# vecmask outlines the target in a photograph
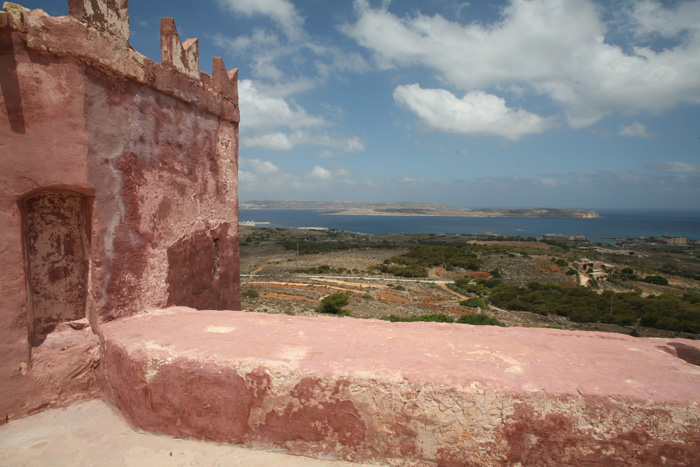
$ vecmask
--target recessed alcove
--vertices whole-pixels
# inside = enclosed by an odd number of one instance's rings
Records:
[[[238,272],[236,265],[238,254],[236,250],[237,239],[231,234],[232,226],[226,222],[213,229],[203,229],[183,238],[168,248],[167,252],[168,264],[168,306],[185,306],[197,309],[234,310],[240,308],[239,293],[236,287]]]
[[[40,345],[59,323],[85,318],[88,289],[90,230],[90,200],[84,194],[64,189],[41,192],[27,196],[19,203],[22,214],[22,237],[24,250],[28,303],[29,342],[35,346]]]

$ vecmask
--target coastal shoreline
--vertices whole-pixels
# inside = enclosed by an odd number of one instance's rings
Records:
[[[280,210],[310,210],[325,215],[351,216],[422,217],[454,217],[477,218],[560,218],[593,219],[602,217],[595,211],[583,209],[538,208],[516,209],[470,209],[438,204],[427,203],[389,202],[329,202],[274,200],[272,201],[244,201],[240,203],[239,209]]]
[[[521,210],[498,209],[490,210],[441,210],[412,212],[390,211],[381,211],[370,209],[356,209],[352,208],[344,211],[325,212],[319,211],[323,215],[365,216],[406,217],[453,217],[476,218],[564,218],[587,219],[594,219],[603,217],[594,211],[586,210],[525,209]]]

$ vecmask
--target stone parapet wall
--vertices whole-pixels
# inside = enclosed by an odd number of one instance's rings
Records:
[[[105,369],[110,399],[136,427],[167,434],[265,448],[279,448],[301,455],[403,466],[574,465],[661,465],[692,466],[700,464],[700,367],[690,362],[700,354],[697,341],[644,339],[600,333],[423,323],[392,323],[344,318],[308,318],[172,308],[152,311],[105,325]]]

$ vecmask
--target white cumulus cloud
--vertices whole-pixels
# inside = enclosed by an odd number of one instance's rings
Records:
[[[543,132],[554,124],[554,119],[541,117],[521,109],[508,108],[504,99],[481,91],[469,91],[461,99],[445,89],[423,89],[417,84],[397,86],[394,92],[396,102],[407,107],[432,128],[443,131],[463,134],[469,136],[502,136],[515,141],[525,135]]]
[[[241,112],[245,117],[244,125],[258,129],[271,128],[279,126],[285,126],[291,128],[306,128],[324,126],[328,123],[323,117],[310,115],[301,107],[280,97],[272,97],[260,91],[255,83],[250,80],[240,80],[239,85],[239,96]]]
[[[321,116],[309,114],[304,108],[287,98],[271,96],[260,90],[258,83],[250,80],[242,80],[239,84],[239,103],[243,120],[241,124],[241,146],[246,147],[254,147],[278,151],[288,151],[301,146],[314,146],[322,148],[319,155],[323,157],[357,153],[365,151],[365,142],[357,136],[346,136],[330,133],[324,130],[332,124]]]
[[[311,175],[313,178],[321,180],[329,180],[333,178],[333,176],[332,172],[319,166],[315,166],[312,170]]]
[[[264,161],[257,158],[240,158],[239,163],[239,167],[252,170],[255,173],[261,175],[273,175],[281,173],[281,170],[276,165],[269,161]]]
[[[613,112],[631,113],[664,111],[681,103],[700,103],[700,21],[700,2],[681,2],[669,5],[649,0],[634,3],[637,7],[623,10],[624,20],[636,31],[628,39],[631,43],[624,47],[607,41],[607,36],[616,25],[604,17],[604,8],[590,0],[513,0],[503,9],[497,22],[484,24],[478,21],[462,24],[439,15],[415,14],[398,17],[385,7],[372,8],[367,0],[355,0],[357,21],[343,26],[343,31],[371,52],[378,68],[421,66],[434,70],[443,82],[461,91],[519,87],[533,93],[546,96],[563,110],[571,126],[577,128],[591,125]],[[641,32],[659,34],[676,39],[670,46],[657,51],[639,37]]]

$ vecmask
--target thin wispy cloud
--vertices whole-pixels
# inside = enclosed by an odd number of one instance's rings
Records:
[[[690,174],[700,174],[700,164],[675,161],[671,162],[666,162],[658,164],[648,164],[646,167],[650,170],[654,171],[671,173]]]
[[[293,38],[297,38],[303,34],[303,26],[304,20],[295,7],[293,3],[287,0],[217,0],[225,7],[237,13],[244,14],[250,16],[258,15],[267,16],[280,26],[287,36]]]
[[[651,138],[655,135],[647,129],[646,126],[638,122],[633,123],[633,124],[621,127],[619,133],[621,136],[625,136],[645,138]]]

